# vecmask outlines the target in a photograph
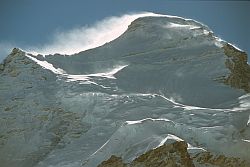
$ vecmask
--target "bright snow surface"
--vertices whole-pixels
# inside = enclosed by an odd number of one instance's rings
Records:
[[[221,47],[224,42],[219,40],[208,27],[193,20],[170,16],[141,17],[134,21],[122,35],[105,45],[70,56],[55,55],[39,56],[34,56],[28,53],[22,53],[9,63],[10,74],[14,69],[21,72],[15,77],[1,74],[0,103],[1,112],[0,161],[4,166],[69,167],[94,167],[112,155],[121,156],[127,163],[144,152],[174,140],[184,140],[188,142],[190,152],[197,152],[206,150],[247,159],[250,155],[249,132],[250,96],[241,90],[234,89],[216,80],[229,73],[224,64],[226,57]]]

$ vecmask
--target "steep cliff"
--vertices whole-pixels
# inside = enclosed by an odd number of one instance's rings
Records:
[[[224,82],[227,84],[232,86],[233,87],[242,89],[249,93],[250,91],[250,67],[247,63],[247,56],[246,52],[245,52],[238,50],[231,45],[229,44],[227,44],[223,46],[223,48],[226,56],[227,54],[228,58],[225,63],[226,67],[231,71],[230,75],[226,77]]]

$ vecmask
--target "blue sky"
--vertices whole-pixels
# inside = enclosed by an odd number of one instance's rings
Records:
[[[6,56],[10,48],[15,47],[27,48],[31,46],[35,46],[44,45],[50,41],[58,32],[65,32],[84,26],[91,26],[98,21],[111,16],[120,16],[127,13],[145,11],[163,14],[176,15],[197,20],[207,25],[213,30],[216,35],[229,42],[250,53],[250,23],[249,19],[250,13],[250,1],[174,1],[152,0],[128,0],[124,1],[112,0],[21,0],[0,0],[0,19],[1,23],[0,28],[0,61]]]

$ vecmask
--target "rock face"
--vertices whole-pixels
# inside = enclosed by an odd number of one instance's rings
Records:
[[[128,166],[193,166],[210,164],[210,166],[224,164],[241,164],[242,160],[249,160],[250,150],[250,134],[249,125],[250,106],[249,83],[249,67],[246,63],[246,54],[238,50],[234,47],[217,39],[211,30],[206,26],[193,20],[176,17],[168,16],[164,17],[143,17],[132,22],[127,31],[116,39],[99,47],[69,56],[59,55],[33,55],[16,48],[12,52],[0,65],[0,167],[80,167],[95,167],[99,165]],[[195,154],[207,149],[211,154]],[[238,162],[225,157],[241,158]],[[110,161],[103,162],[113,155]]]
[[[99,165],[97,166],[100,167],[115,167],[113,166],[118,167],[127,167],[128,165],[122,162],[122,158],[114,156],[113,154],[108,160],[104,161]]]
[[[27,57],[25,52],[21,51],[20,49],[14,48],[10,55],[8,55],[1,65],[2,68],[0,72],[0,116],[0,167],[6,167],[35,166],[39,162],[43,160],[51,151],[57,148],[62,148],[64,144],[63,138],[67,136],[72,139],[77,139],[80,135],[86,131],[88,125],[83,125],[79,119],[81,114],[71,113],[61,107],[55,96],[58,85],[56,82],[56,76],[50,71],[46,70]]]
[[[18,63],[15,63],[15,62],[20,60],[20,61],[26,64],[28,64],[32,61],[30,60],[25,57],[25,53],[20,50],[16,48],[15,47],[12,51],[12,52],[8,57],[4,59],[3,63],[0,64],[0,74],[3,73],[9,75],[13,77],[15,77],[19,75],[21,71],[19,71],[17,65],[18,67]]]
[[[188,144],[183,141],[179,141],[181,142],[176,142],[172,144],[164,145],[156,149],[151,150],[144,154],[139,156],[139,157],[134,160],[129,164],[127,164],[123,163],[121,158],[113,156],[111,156],[111,158],[106,161],[102,162],[98,167],[111,167],[116,166],[127,167],[125,166],[134,167],[185,167],[194,167],[194,165],[191,158],[187,151],[187,145]]]
[[[138,167],[142,166],[149,167],[171,167],[175,166],[184,167],[194,167],[194,165],[187,151],[187,145],[188,144],[183,141],[179,141],[181,142],[176,142],[172,144],[166,145],[164,145],[154,150],[151,150],[135,159],[131,164],[131,166]]]
[[[250,67],[247,63],[247,55],[245,52],[235,49],[232,45],[228,44],[227,44],[223,46],[223,48],[225,53],[228,57],[228,58],[225,63],[226,66],[231,72],[229,76],[227,76],[224,82],[229,85],[236,88],[242,89],[249,93],[250,91]]]
[[[246,162],[237,158],[232,158],[226,157],[222,155],[214,155],[208,152],[203,152],[199,153],[192,157],[189,154],[187,150],[187,143],[183,141],[175,142],[176,143],[164,145],[158,148],[151,150],[140,156],[128,164],[123,163],[121,158],[113,155],[107,160],[101,163],[98,167],[200,167],[204,166],[209,167],[249,167],[250,165]]]
[[[193,157],[193,160],[196,166],[208,166],[215,167],[213,166],[224,167],[249,167],[250,165],[249,163],[238,158],[228,157],[227,157],[223,155],[213,155],[212,153],[208,152],[203,152],[198,154]]]

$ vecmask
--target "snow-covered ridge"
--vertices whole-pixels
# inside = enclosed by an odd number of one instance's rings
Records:
[[[129,65],[122,65],[124,66],[119,66],[111,70],[112,71],[98,73],[83,75],[63,75],[66,76],[68,79],[68,81],[85,81],[89,80],[90,77],[98,77],[112,79],[116,79],[114,75],[118,72],[124,68],[128,66]]]
[[[108,36],[108,38],[103,38],[102,36],[96,35],[93,41],[94,44],[87,46],[81,44],[81,48],[78,48],[73,51],[72,48],[74,48],[73,44],[68,44],[64,48],[70,47],[71,51],[67,52],[63,51],[63,49],[57,52],[49,52],[29,51],[25,51],[27,56],[28,57],[40,65],[44,68],[49,70],[57,74],[65,74],[67,70],[60,68],[55,68],[52,63],[50,63],[45,60],[42,61],[35,58],[35,55],[41,54],[44,56],[49,54],[50,55],[57,53],[65,55],[75,55],[76,53],[95,48],[112,41],[116,39],[121,36],[124,32],[129,31],[133,27],[137,27],[138,23],[141,24],[144,17],[154,17],[170,19],[169,23],[160,25],[159,26],[165,27],[167,32],[169,28],[170,29],[177,29],[177,31],[187,31],[184,29],[188,29],[195,32],[191,35],[195,36],[197,35],[196,31],[198,30],[198,35],[201,28],[201,33],[205,35],[213,34],[213,32],[205,25],[192,19],[188,19],[176,16],[158,14],[146,12],[145,13],[133,14],[129,15],[125,15],[119,18],[115,18],[116,22],[119,20],[119,23],[112,25],[112,28],[107,28],[113,35],[105,34],[108,32],[98,32],[98,34],[102,33],[104,35]],[[217,37],[213,37],[216,39],[212,42],[217,46],[222,48],[224,41]],[[80,75],[74,75],[69,73],[69,79],[73,81],[76,78],[80,79]],[[148,21],[144,24],[150,24]],[[86,75],[82,75],[82,79]]]
[[[124,68],[128,66],[129,65],[124,65],[118,66],[110,70],[111,71],[97,73],[82,75],[75,75],[67,74],[64,70],[59,68],[55,68],[51,63],[49,63],[46,61],[45,60],[43,61],[36,59],[35,57],[28,54],[26,54],[26,56],[35,62],[39,65],[43,67],[45,69],[49,70],[54,73],[59,75],[61,77],[67,78],[67,81],[87,81],[85,82],[80,82],[83,83],[87,84],[91,83],[95,83],[89,81],[91,77],[98,77],[112,79],[116,79],[114,76],[115,74]]]
[[[43,61],[39,60],[34,57],[29,55],[30,54],[26,54],[26,56],[32,60],[45,69],[49,70],[54,73],[57,74],[64,74],[65,72],[64,70],[59,68],[55,68],[52,64],[47,62],[48,61]]]
[[[143,13],[129,14],[123,15],[119,17],[113,17],[107,18],[97,23],[91,27],[87,27],[83,26],[82,28],[74,29],[67,32],[57,34],[54,38],[51,43],[45,44],[44,46],[27,48],[27,52],[31,53],[34,55],[43,54],[41,55],[55,54],[70,55],[78,53],[86,50],[95,48],[103,45],[117,38],[125,32],[131,23],[139,18],[146,17],[161,17],[177,19],[182,20],[186,22],[186,24],[180,24],[172,23],[171,27],[180,27],[199,28],[203,27],[206,33],[212,32],[207,26],[197,21],[176,16],[167,15],[159,14],[148,12],[141,12]]]
[[[138,18],[142,17],[151,16],[164,16],[158,14],[147,12],[142,12],[140,13],[131,14],[127,14],[117,17],[112,17],[104,18],[103,20],[96,23],[92,27],[85,26],[78,28],[70,30],[67,32],[63,32],[55,35],[54,39],[52,39],[52,42],[41,47],[34,47],[26,50],[34,55],[40,54],[44,55],[53,54],[72,55],[86,50],[95,48],[111,41],[115,39],[119,36],[125,32],[129,24]]]

